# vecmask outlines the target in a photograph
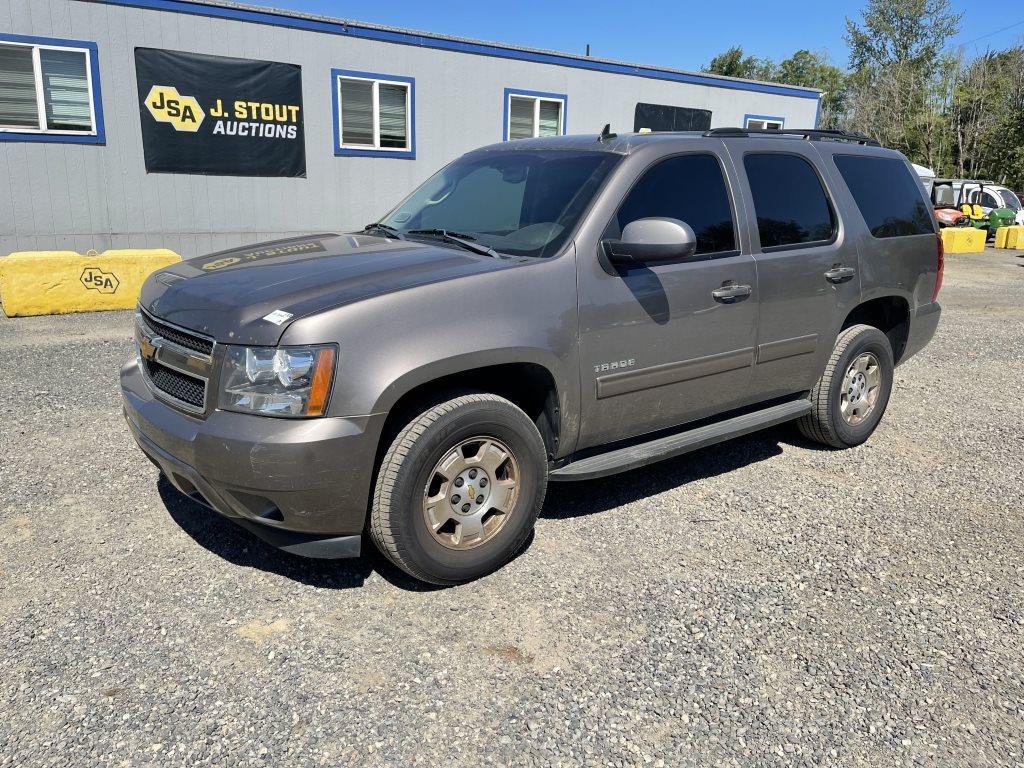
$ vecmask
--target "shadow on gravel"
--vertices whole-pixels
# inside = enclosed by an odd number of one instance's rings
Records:
[[[303,558],[277,550],[228,520],[185,496],[161,476],[157,484],[157,490],[163,503],[173,520],[198,544],[234,565],[253,568],[272,573],[315,587],[329,589],[360,588],[368,576],[375,571],[388,582],[402,590],[426,592],[444,588],[425,584],[413,579],[395,567],[378,553],[372,543],[364,541],[362,557],[337,560],[319,560]]]
[[[406,575],[379,554],[370,542],[364,542],[362,557],[330,561],[301,558],[275,549],[233,523],[178,492],[168,481],[161,477],[157,485],[158,492],[171,517],[198,544],[232,564],[274,573],[310,586],[329,589],[360,588],[371,573],[375,572],[401,590],[427,592],[446,588],[424,584]],[[790,442],[792,432],[784,427],[778,427],[612,477],[584,482],[550,484],[541,516],[547,519],[566,519],[603,512],[695,481],[720,475],[781,454],[780,441]],[[515,558],[529,550],[534,540],[532,534]]]
[[[790,442],[792,429],[785,425],[723,443],[611,477],[581,482],[559,482],[550,484],[541,517],[548,519],[568,519],[603,512],[695,481],[720,475],[781,454],[780,442]]]

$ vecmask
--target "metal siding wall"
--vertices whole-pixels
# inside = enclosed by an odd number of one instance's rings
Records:
[[[386,212],[417,184],[460,153],[501,140],[504,87],[568,94],[567,123],[569,133],[596,133],[607,121],[618,131],[632,131],[634,105],[639,101],[712,109],[714,125],[740,125],[745,113],[784,115],[788,126],[814,126],[816,100],[687,84],[395,44],[227,20],[66,0],[0,0],[0,32],[92,40],[98,45],[107,137],[106,146],[40,143],[0,142],[0,171],[10,181],[0,189],[0,254],[19,249],[141,247],[170,247],[188,257],[249,242],[317,231],[337,231],[361,226]],[[295,63],[302,66],[307,179],[249,178],[145,173],[134,65],[134,48],[141,46]],[[334,156],[330,68],[356,69],[416,78],[416,159]]]

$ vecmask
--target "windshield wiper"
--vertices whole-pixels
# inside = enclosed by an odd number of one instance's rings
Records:
[[[495,258],[501,258],[500,254],[493,249],[480,243],[472,242],[476,237],[465,233],[452,232],[439,228],[428,229],[412,230],[407,233],[411,235],[420,235],[435,236],[447,242],[458,245],[466,249],[481,255],[486,255]]]
[[[405,240],[406,238],[404,234],[399,230],[393,227],[377,222],[366,225],[361,232],[369,232],[375,230],[383,232],[386,236],[401,240]]]

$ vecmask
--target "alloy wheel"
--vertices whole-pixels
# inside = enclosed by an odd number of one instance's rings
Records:
[[[511,450],[502,442],[492,437],[478,436],[463,441],[445,453],[435,466],[428,479],[423,498],[423,520],[435,541],[447,548],[457,550],[472,549],[494,538],[504,526],[515,507],[520,485],[519,465]]]
[[[881,368],[877,358],[873,353],[867,352],[857,357],[850,365],[843,379],[840,397],[840,412],[845,422],[852,426],[857,426],[870,416],[876,404],[881,387]]]

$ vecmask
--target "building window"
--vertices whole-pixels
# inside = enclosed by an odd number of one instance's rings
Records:
[[[782,117],[778,117],[759,115],[746,115],[744,127],[748,129],[759,129],[780,130],[784,127],[785,119]]]
[[[566,113],[567,97],[563,94],[557,94],[505,89],[503,140],[562,135],[566,133]]]
[[[11,35],[0,35],[0,141],[52,141],[86,143],[103,143],[102,110],[99,91],[97,48],[95,43]]]
[[[332,72],[334,91],[335,155],[415,158],[414,108],[415,98],[415,82],[411,78],[334,69]]]

